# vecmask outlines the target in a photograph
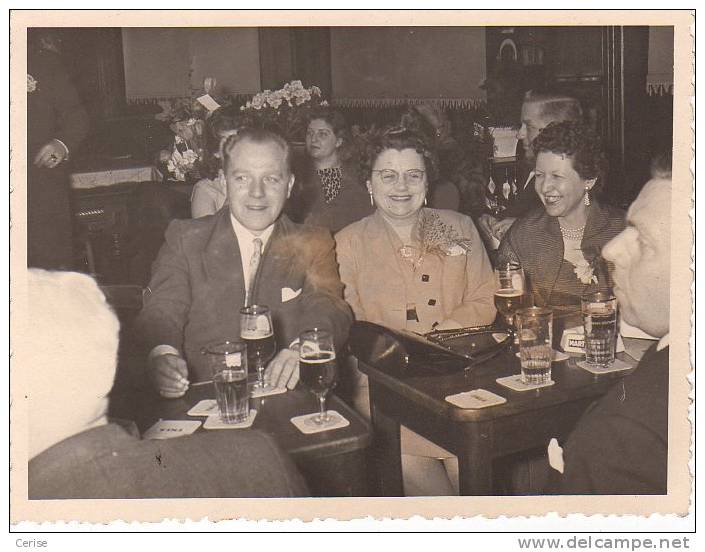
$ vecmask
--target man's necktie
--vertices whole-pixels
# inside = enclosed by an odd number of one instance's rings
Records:
[[[249,265],[249,274],[246,298],[247,305],[252,304],[252,296],[254,289],[254,284],[262,253],[262,240],[256,237],[253,241],[253,251]]]

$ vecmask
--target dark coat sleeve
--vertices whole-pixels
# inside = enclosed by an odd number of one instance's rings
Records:
[[[653,475],[658,473],[665,464],[666,458],[658,452],[664,450],[660,438],[652,429],[632,418],[607,414],[594,419],[592,423],[585,423],[572,435],[564,450],[565,471],[560,480],[560,494],[649,494],[666,492],[665,479],[658,483]]]
[[[563,447],[564,473],[552,472],[549,491],[564,494],[667,494],[668,420],[668,348],[656,353],[647,352],[634,372],[619,382],[589,410],[585,413]]]
[[[70,154],[74,154],[76,149],[85,140],[89,129],[89,120],[88,115],[82,105],[76,90],[65,71],[57,71],[54,85],[56,89],[55,98],[55,108],[57,116],[57,126],[55,138],[61,140],[67,147]]]
[[[135,326],[138,340],[144,346],[146,354],[158,345],[170,345],[182,351],[184,329],[191,304],[191,290],[188,261],[183,248],[183,221],[174,220],[169,226],[165,234],[165,241],[152,267],[152,277],[144,296],[143,308],[138,317]]]
[[[332,332],[335,337],[336,348],[342,347],[346,341],[352,320],[352,314],[350,308],[343,299],[343,286],[340,279],[335,254],[335,243],[329,232],[318,228],[314,234],[313,230],[306,246],[313,254],[310,258],[310,263],[306,270],[306,275],[302,295],[303,313],[297,322],[298,333],[316,327],[326,329]]]

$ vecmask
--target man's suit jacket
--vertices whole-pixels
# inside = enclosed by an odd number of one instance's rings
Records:
[[[564,473],[552,472],[551,491],[562,494],[667,494],[668,414],[669,347],[657,352],[654,345],[644,356],[634,372],[619,382],[583,415],[563,447]]]
[[[240,310],[244,304],[246,287],[238,243],[231,222],[229,210],[226,206],[216,214],[192,220],[177,220],[172,222],[166,232],[166,240],[154,264],[148,292],[136,324],[138,334],[148,351],[160,344],[170,345],[183,352],[188,364],[192,381],[209,380],[212,375],[201,359],[200,350],[209,343],[240,337]],[[342,286],[338,274],[334,251],[334,242],[327,230],[295,224],[283,215],[275,224],[273,232],[264,249],[254,283],[251,303],[267,305],[271,310],[278,349],[288,347],[302,331],[316,327],[332,331],[338,348],[345,343],[352,318],[350,309],[342,298]]]
[[[282,452],[267,434],[251,430],[229,435],[225,438],[218,432],[196,434],[170,440],[153,441],[136,439],[116,424],[108,424],[79,433],[64,440],[44,451],[29,461],[28,487],[30,499],[78,499],[82,498],[113,499],[129,498],[242,497],[275,497],[306,496],[306,487],[302,478],[286,454]]]
[[[395,232],[387,224],[378,212],[348,226],[336,235],[337,253],[341,277],[345,285],[345,298],[352,307],[357,319],[372,322],[396,329],[406,328],[421,332],[431,331],[432,324],[450,318],[465,326],[488,324],[494,320],[496,313],[493,300],[495,286],[493,271],[478,232],[469,217],[450,210],[423,209],[439,215],[441,221],[455,230],[458,236],[470,241],[470,252],[453,256],[427,254],[420,268],[414,273],[411,266],[400,258],[399,250],[402,244]],[[419,323],[407,321],[407,307],[410,303],[415,305]]]

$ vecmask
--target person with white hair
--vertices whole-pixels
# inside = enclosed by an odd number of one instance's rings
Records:
[[[19,357],[28,371],[29,439],[28,493],[30,499],[189,497],[276,497],[305,495],[306,487],[290,460],[266,434],[247,430],[224,440],[220,434],[200,433],[166,441],[141,440],[107,417],[109,396],[116,372],[119,323],[95,281],[84,274],[30,269],[28,274],[29,314],[35,344]]]

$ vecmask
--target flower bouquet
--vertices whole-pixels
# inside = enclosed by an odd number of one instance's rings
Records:
[[[321,90],[316,86],[305,88],[300,80],[295,80],[285,84],[280,90],[265,90],[257,94],[248,102],[240,108],[243,116],[243,125],[258,128],[265,128],[279,132],[290,142],[304,141],[308,115],[315,109],[319,107],[328,107],[328,102],[321,95]]]
[[[188,98],[180,98],[158,102],[163,111],[156,115],[156,119],[168,123],[171,130],[174,134],[174,141],[170,149],[160,151],[158,161],[161,168],[166,171],[171,179],[179,181],[189,181],[194,182],[200,178],[200,165],[204,157],[204,122],[208,112],[199,102]]]

